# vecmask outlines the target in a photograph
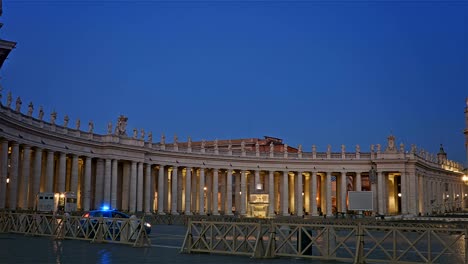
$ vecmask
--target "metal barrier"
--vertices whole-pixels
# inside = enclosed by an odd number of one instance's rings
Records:
[[[56,239],[70,239],[85,240],[97,243],[114,243],[131,245],[135,247],[140,247],[151,246],[151,242],[144,227],[144,219],[120,218],[95,218],[91,217],[87,218],[67,215],[62,216],[35,214],[9,213],[3,212],[0,216],[0,231],[5,232],[36,236],[45,236],[52,237]]]
[[[185,253],[194,253],[199,252],[244,255],[259,258],[286,257],[318,259],[323,260],[333,260],[360,263],[370,262],[375,263],[463,263],[468,264],[468,227],[438,227],[431,224],[425,227],[421,224],[414,224],[406,223],[399,226],[394,223],[390,225],[373,225],[369,223],[359,223],[352,225],[343,225],[317,224],[264,222],[249,223],[202,221],[190,221],[187,230],[181,251]]]

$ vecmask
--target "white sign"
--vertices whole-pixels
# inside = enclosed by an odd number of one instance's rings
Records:
[[[373,209],[373,192],[371,191],[349,191],[348,194],[349,204],[348,208],[350,209],[348,210],[353,210],[372,211]]]

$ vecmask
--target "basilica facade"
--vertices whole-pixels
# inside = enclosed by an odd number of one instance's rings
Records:
[[[272,217],[278,215],[315,216],[349,212],[348,191],[372,191],[373,207],[368,213],[387,215],[423,215],[460,210],[468,199],[462,178],[462,165],[449,160],[441,145],[439,154],[431,154],[413,145],[409,146],[398,144],[396,138],[391,135],[382,143],[366,147],[367,151],[362,151],[359,145],[348,147],[343,145],[335,152],[329,144],[325,152],[319,152],[314,144],[305,152],[301,146],[292,147],[273,137],[192,142],[190,138],[181,143],[176,136],[168,143],[163,135],[158,142],[153,142],[153,135],[142,130],[126,131],[127,118],[121,115],[115,124],[110,123],[106,134],[95,134],[93,122],[82,125],[80,120],[75,120],[72,125],[67,115],[59,124],[56,113],[50,113],[46,121],[42,107],[35,112],[32,102],[22,112],[22,102],[18,96],[15,101],[10,92],[0,103],[0,210],[30,210],[34,208],[36,195],[42,192],[76,192],[78,209],[87,211],[106,205],[123,211],[162,214],[175,214],[249,215],[251,209],[249,200],[252,194],[267,194],[266,215]]]

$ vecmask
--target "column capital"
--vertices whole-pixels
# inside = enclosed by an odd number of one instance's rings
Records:
[[[31,149],[31,146],[29,145],[23,145],[23,149]]]

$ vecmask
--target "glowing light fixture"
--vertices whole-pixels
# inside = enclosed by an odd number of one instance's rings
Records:
[[[6,180],[6,183],[9,183],[10,181],[10,179],[8,177]]]
[[[398,193],[398,197],[402,197],[402,194],[400,193]]]

